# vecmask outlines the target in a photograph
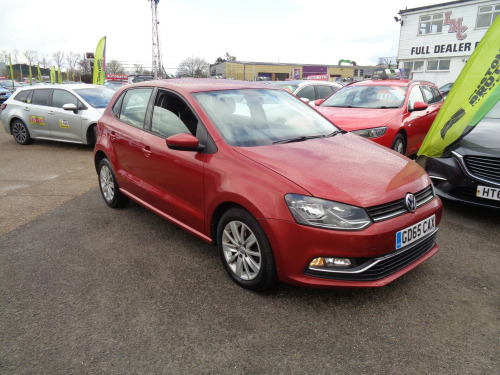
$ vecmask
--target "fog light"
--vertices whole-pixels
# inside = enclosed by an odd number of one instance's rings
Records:
[[[325,262],[323,257],[319,257],[312,260],[309,265],[311,267],[321,267],[325,266]]]
[[[351,266],[352,264],[350,259],[348,258],[341,258],[323,257],[319,257],[312,260],[309,265],[311,267],[323,267],[327,266],[328,267],[347,268]]]
[[[327,266],[332,267],[339,267],[346,268],[351,266],[351,262],[349,258],[325,258],[325,262]]]

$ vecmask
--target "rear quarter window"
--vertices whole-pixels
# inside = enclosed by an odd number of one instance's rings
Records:
[[[14,98],[14,100],[19,101],[25,103],[30,103],[31,101],[32,90],[26,90],[18,93]]]

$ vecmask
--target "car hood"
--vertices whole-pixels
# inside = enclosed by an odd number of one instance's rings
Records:
[[[408,192],[416,192],[429,185],[429,179],[424,170],[414,162],[377,144],[350,133],[346,133],[329,138],[317,139],[294,143],[245,148],[234,148],[235,151],[263,165],[290,180],[316,197],[342,202],[363,207],[373,206],[401,198]]]
[[[314,108],[316,109],[336,125],[347,131],[372,128],[381,126],[396,117],[401,116],[402,108],[380,109],[354,108],[328,107],[320,106]]]
[[[466,135],[463,139],[459,141],[455,149],[457,152],[466,154],[468,149],[469,150],[476,154],[481,153],[490,155],[496,157],[500,157],[500,119],[488,118],[484,118],[479,124],[474,127],[470,133]]]

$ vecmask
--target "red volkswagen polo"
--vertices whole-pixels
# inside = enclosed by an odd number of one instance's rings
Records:
[[[100,188],[105,202],[112,207],[122,206],[131,199],[206,241],[216,244],[224,267],[234,282],[248,289],[261,290],[271,287],[277,280],[297,285],[323,287],[380,287],[403,275],[437,252],[436,237],[441,216],[441,202],[436,196],[428,175],[415,162],[356,135],[340,130],[309,106],[285,91],[257,83],[217,80],[183,79],[144,82],[127,86],[117,91],[98,124],[98,137],[94,153]]]
[[[335,124],[343,129],[370,139],[377,143],[390,148],[402,154],[410,156],[417,152],[441,107],[443,100],[438,88],[430,82],[401,80],[380,79],[378,80],[357,82],[340,89],[324,101],[318,100],[315,108]]]

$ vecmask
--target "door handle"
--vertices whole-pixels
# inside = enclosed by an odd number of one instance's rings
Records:
[[[151,156],[152,152],[149,146],[144,146],[142,149],[143,153],[144,151],[145,156],[149,158]]]
[[[52,111],[48,111],[49,116],[50,115],[54,115],[55,113],[55,112],[51,110]]]
[[[116,138],[116,134],[115,131],[112,131],[110,135],[110,137],[111,141],[115,141],[117,137]]]
[[[26,111],[30,111],[29,107],[24,107],[23,110]]]

